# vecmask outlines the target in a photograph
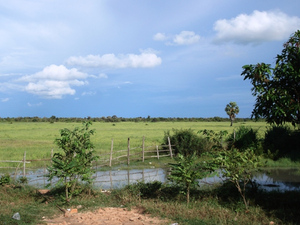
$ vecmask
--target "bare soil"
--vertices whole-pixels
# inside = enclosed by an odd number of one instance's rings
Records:
[[[105,225],[109,224],[110,225],[161,225],[167,224],[169,225],[173,223],[168,220],[164,220],[156,217],[153,217],[149,214],[145,214],[143,209],[136,208],[129,210],[122,208],[118,208],[110,207],[108,208],[101,208],[93,212],[87,212],[81,213],[76,210],[72,210],[64,215],[59,216],[53,219],[44,219],[44,222],[48,225]]]

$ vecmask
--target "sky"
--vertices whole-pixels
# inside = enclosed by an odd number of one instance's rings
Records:
[[[137,117],[227,117],[224,109],[229,102],[236,102],[240,109],[239,118],[250,118],[255,99],[251,94],[251,84],[241,76],[243,65],[264,62],[274,65],[276,55],[281,53],[284,43],[296,30],[300,29],[300,6],[298,0],[225,0],[74,0],[0,0],[0,117],[90,117],[114,116],[130,118]]]

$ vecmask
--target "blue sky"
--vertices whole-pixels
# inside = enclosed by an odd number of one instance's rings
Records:
[[[224,110],[227,103],[234,100],[240,107],[239,117],[250,117],[255,100],[251,93],[250,81],[244,81],[241,75],[243,65],[262,62],[274,64],[277,53],[281,53],[283,43],[300,27],[300,8],[298,0],[267,0],[263,1],[223,0],[106,0],[24,0],[0,1],[0,117],[52,117],[98,117],[115,115],[119,117],[202,117],[227,116]]]

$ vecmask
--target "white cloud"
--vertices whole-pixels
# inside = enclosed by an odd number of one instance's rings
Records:
[[[163,41],[170,40],[170,41],[165,43],[168,45],[190,45],[199,42],[200,38],[200,36],[196,34],[192,31],[181,31],[179,34],[167,36],[166,35],[162,33],[158,33],[154,35],[153,39],[157,41]]]
[[[143,52],[139,55],[135,54],[125,54],[127,55],[121,54],[116,56],[115,54],[105,54],[101,56],[99,55],[89,55],[85,57],[80,56],[78,57],[74,57],[76,56],[71,57],[67,60],[67,64],[71,65],[75,65],[87,67],[100,67],[123,68],[145,68],[154,67],[160,65],[162,61],[160,57],[158,57],[155,53],[149,52]]]
[[[69,69],[62,65],[59,66],[55,65],[51,65],[46,67],[41,71],[35,74],[27,76],[20,78],[21,81],[33,81],[42,79],[43,80],[52,80],[67,81],[77,79],[83,79],[87,78],[88,75],[84,73],[80,72],[76,69],[75,68]]]
[[[279,11],[259,11],[255,10],[251,15],[241,14],[236,17],[229,20],[223,19],[217,21],[214,25],[214,29],[217,33],[215,40],[217,42],[229,42],[231,41],[242,44],[253,43],[260,43],[266,41],[283,40],[290,36],[295,31],[300,28],[300,17],[291,17]]]
[[[159,41],[163,41],[168,39],[168,38],[165,34],[161,33],[158,33],[154,35],[153,38],[154,40]]]
[[[102,78],[107,79],[108,77],[106,74],[102,73],[98,75],[98,78]]]
[[[27,86],[25,87],[25,91],[45,98],[56,99],[61,99],[65,95],[74,95],[76,91],[70,87],[73,86],[81,86],[86,84],[88,82],[82,80],[86,79],[88,76],[87,74],[80,72],[76,69],[68,69],[64,66],[51,65],[45,68],[41,71],[35,74],[27,76],[21,77],[18,81],[28,82]]]
[[[200,36],[195,34],[194,32],[190,31],[182,31],[180,34],[176,35],[174,39],[173,40],[175,44],[182,45],[188,45],[197,43],[200,39]]]
[[[91,96],[96,95],[97,92],[93,91],[88,91],[90,92],[84,92],[83,91],[82,96]]]
[[[43,105],[42,102],[41,102],[34,104],[28,102],[27,105],[30,107],[38,106],[42,106]]]
[[[8,102],[9,100],[9,98],[1,98],[1,102]]]
[[[98,75],[89,75],[89,77],[96,79],[107,79],[108,77],[105,73],[101,73]]]

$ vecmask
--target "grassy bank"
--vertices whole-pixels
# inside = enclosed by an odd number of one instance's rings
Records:
[[[257,191],[257,189],[249,189],[248,193],[250,204],[250,208],[246,211],[237,191],[231,184],[225,184],[221,186],[207,188],[201,190],[193,189],[191,193],[191,202],[187,206],[185,198],[180,187],[163,185],[154,182],[146,184],[142,183],[125,187],[119,190],[114,190],[110,193],[103,193],[95,190],[90,192],[87,190],[73,199],[70,203],[65,203],[60,199],[59,195],[63,189],[58,189],[52,190],[48,195],[41,195],[33,187],[19,186],[0,186],[0,200],[1,206],[0,220],[0,224],[41,224],[42,218],[46,217],[50,218],[56,215],[62,215],[61,209],[75,208],[80,205],[79,212],[93,211],[100,207],[122,207],[127,208],[138,207],[144,210],[145,213],[150,213],[155,216],[169,219],[182,225],[193,224],[198,225],[204,224],[208,225],[223,224],[243,224],[247,225],[270,224],[280,224],[291,225],[300,223],[300,217],[298,211],[300,204],[300,193],[291,191],[286,193]],[[11,216],[18,211],[22,219],[19,221],[13,220]]]

